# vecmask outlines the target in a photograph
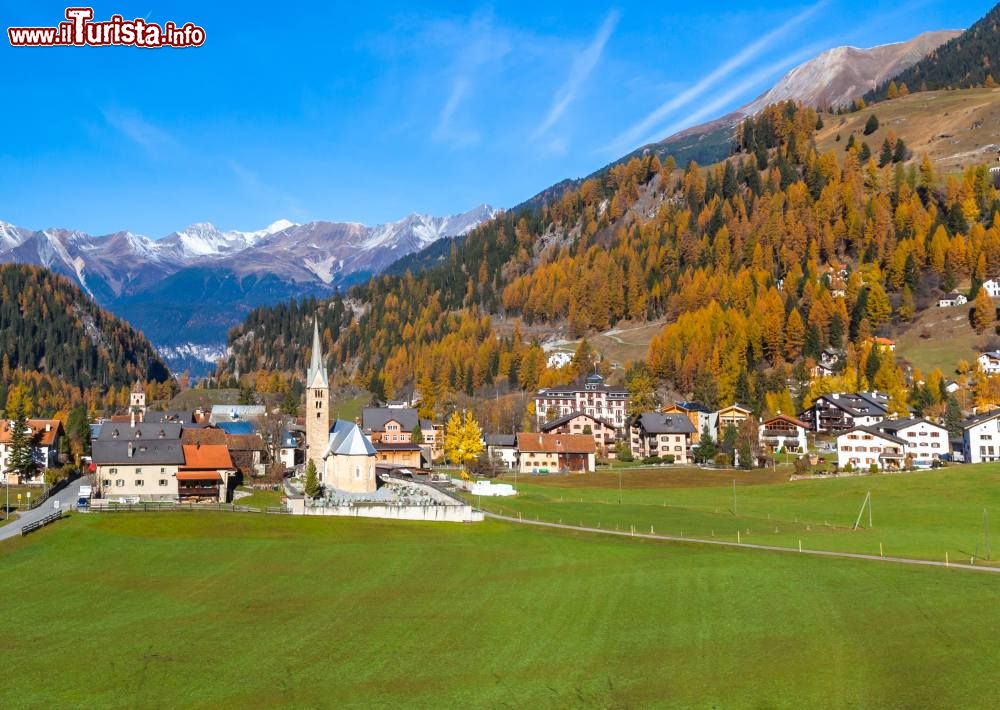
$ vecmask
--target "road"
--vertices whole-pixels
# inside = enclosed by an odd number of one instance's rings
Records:
[[[753,550],[872,561],[877,562],[960,569],[981,572],[1000,573],[1000,567],[980,566],[974,564],[905,558],[857,553],[802,549],[798,549],[759,544],[730,542],[714,539],[705,539],[684,537],[634,531],[620,531],[525,519],[486,512],[486,517],[507,522],[573,531],[661,541],[713,545]]]
[[[20,513],[16,520],[0,527],[0,541],[20,535],[22,527],[27,524],[38,520],[56,511],[54,502],[58,502],[58,508],[67,511],[75,507],[79,497],[79,492],[82,485],[90,484],[92,476],[85,476],[77,479],[33,510]],[[0,488],[0,497],[5,492]]]

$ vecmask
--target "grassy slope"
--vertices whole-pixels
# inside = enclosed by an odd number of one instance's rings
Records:
[[[460,526],[215,514],[76,516],[31,537],[0,546],[0,592],[18,626],[5,637],[5,706],[322,706],[713,707],[994,707],[1000,698],[991,670],[1000,660],[994,625],[1000,594],[995,578],[969,573],[658,544],[536,530],[494,523]]]
[[[971,304],[947,308],[931,308],[924,311],[911,323],[902,328],[896,336],[897,344],[896,354],[921,370],[925,375],[938,366],[946,376],[954,376],[958,361],[963,359],[973,365],[979,352],[986,344],[987,338],[976,334],[969,322],[968,314]]]
[[[199,389],[195,388],[183,391],[176,395],[167,405],[167,409],[171,411],[190,411],[198,407],[209,409],[216,404],[237,404],[239,400],[239,389]]]
[[[517,498],[482,501],[488,510],[520,511],[525,517],[626,529],[633,525],[646,532],[652,526],[657,533],[735,540],[738,528],[743,541],[795,548],[801,538],[806,548],[878,554],[882,542],[885,554],[934,560],[965,559],[984,551],[982,517],[984,507],[1000,518],[1000,465],[991,464],[898,475],[883,475],[762,485],[747,485],[746,477],[727,472],[719,475],[737,480],[737,516],[732,514],[733,494],[731,485],[694,488],[632,487],[626,478],[620,506],[615,474],[598,474],[591,485],[568,489],[559,485],[561,477],[527,483],[518,481],[522,492]],[[851,530],[868,490],[873,496],[873,529]],[[1000,556],[1000,537],[994,543],[993,565]]]
[[[892,130],[905,141],[917,161],[922,153],[927,152],[943,172],[952,172],[983,163],[996,164],[1000,134],[1000,90],[971,89],[955,91],[918,92],[896,100],[884,102],[845,116],[824,116],[825,125],[817,135],[817,146],[822,151],[832,149],[843,152],[852,130],[858,140],[866,140],[876,159],[888,129]],[[873,112],[880,122],[879,130],[869,136],[862,135],[865,122]],[[972,127],[981,120],[981,127]],[[841,141],[834,141],[839,133]]]

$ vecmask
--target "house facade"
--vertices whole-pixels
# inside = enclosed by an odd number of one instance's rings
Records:
[[[721,441],[728,427],[732,426],[738,430],[744,422],[751,419],[753,415],[751,409],[745,406],[738,404],[734,404],[719,410],[717,413],[716,432],[716,441]]]
[[[485,444],[487,448],[487,453],[491,460],[497,465],[509,470],[514,470],[517,466],[517,439],[515,434],[489,434],[485,436]]]
[[[779,414],[763,421],[759,427],[759,439],[762,449],[766,452],[771,454],[780,452],[804,454],[808,451],[807,431],[808,426],[805,422],[787,415]]]
[[[938,306],[942,308],[952,307],[967,304],[967,297],[960,293],[953,291],[942,296],[938,302]]]
[[[142,423],[128,424],[108,423],[102,426],[99,436],[92,444],[92,459],[95,469],[95,480],[102,498],[147,501],[177,501],[179,496],[178,472],[185,462],[181,439],[182,425],[171,423]]]
[[[36,469],[36,474],[27,480],[13,480],[19,477],[7,473],[12,449],[12,440],[14,432],[14,422],[9,420],[0,421],[0,475],[10,484],[41,484],[44,479],[44,470],[58,465],[58,454],[63,431],[60,420],[28,419],[26,423],[28,437],[31,442],[32,456]]]
[[[847,431],[855,426],[875,426],[888,416],[888,397],[878,392],[869,393],[835,393],[821,396],[816,399],[811,407],[799,414],[798,419],[808,424],[813,432],[822,433]]]
[[[682,413],[669,413],[647,412],[634,417],[630,432],[630,443],[633,456],[639,458],[672,456],[675,463],[688,463],[690,450],[696,430],[688,416]]]
[[[230,483],[236,473],[227,445],[211,445],[182,445],[184,460],[179,467],[176,475],[178,500],[182,502],[227,502],[230,497]]]
[[[988,351],[980,354],[976,360],[982,372],[988,375],[992,375],[1000,373],[1000,351]]]
[[[576,412],[581,412],[608,423],[624,436],[627,432],[628,425],[627,416],[629,401],[628,392],[624,388],[605,385],[603,377],[595,373],[586,377],[582,385],[574,385],[539,390],[534,399],[537,423],[540,428],[548,420],[554,417],[561,417]]]
[[[372,444],[377,452],[376,457],[378,465],[384,465],[417,469],[423,468],[422,450],[420,445],[412,443],[380,442]]]
[[[870,427],[856,426],[837,436],[838,468],[844,471],[848,466],[858,469],[869,469],[872,465],[881,470],[897,470],[903,467],[906,457],[906,440]]]
[[[588,435],[517,433],[518,469],[521,473],[575,473],[594,472],[596,464],[596,448],[593,437]]]
[[[540,432],[548,434],[574,434],[591,435],[594,439],[597,455],[612,459],[616,458],[617,429],[607,422],[598,418],[582,412],[573,412],[546,423],[540,427]]]
[[[913,466],[931,466],[935,462],[948,457],[949,451],[949,434],[946,428],[923,419],[907,418],[908,419],[885,420],[876,427],[881,431],[890,434],[906,442],[905,452]]]
[[[443,456],[443,438],[438,430],[430,420],[420,418],[416,409],[408,407],[365,407],[362,411],[362,429],[374,445],[383,442],[389,444],[413,444],[413,434],[419,427],[423,445],[430,446],[434,460]]]
[[[1000,461],[1000,410],[994,410],[970,418],[963,423],[963,442],[964,454],[966,463],[976,463]]]
[[[692,439],[692,444],[697,444],[700,440],[701,433],[706,427],[710,431],[714,431],[717,427],[717,413],[709,409],[706,405],[696,402],[682,401],[684,402],[676,402],[661,409],[663,414],[683,414],[688,417],[695,429]]]
[[[992,299],[1000,297],[1000,279],[992,278],[985,281],[982,285],[982,287]]]

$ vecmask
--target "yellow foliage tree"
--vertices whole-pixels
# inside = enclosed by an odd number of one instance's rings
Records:
[[[444,454],[449,460],[463,468],[462,477],[468,477],[463,467],[478,458],[483,449],[482,432],[471,411],[467,411],[464,416],[458,412],[454,412],[449,418],[446,424],[444,439]]]

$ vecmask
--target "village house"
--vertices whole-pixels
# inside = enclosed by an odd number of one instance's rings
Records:
[[[886,418],[888,411],[888,396],[875,391],[868,393],[834,393],[818,397],[811,406],[799,415],[800,420],[807,423],[812,431],[819,433],[838,432],[846,431],[856,426],[874,426]]]
[[[488,457],[497,465],[509,470],[515,469],[517,465],[517,444],[516,435],[512,434],[487,434],[484,438]]]
[[[816,363],[811,370],[811,376],[815,379],[832,376],[840,369],[842,357],[841,353],[832,349],[827,348],[822,351]]]
[[[1000,297],[1000,279],[996,278],[992,278],[984,281],[981,287],[983,288],[991,298],[996,298]]]
[[[838,468],[842,470],[849,468],[868,470],[872,465],[881,470],[897,470],[903,467],[906,457],[906,440],[889,433],[883,432],[871,427],[856,426],[837,436]]]
[[[805,454],[808,450],[807,432],[808,425],[799,419],[783,414],[779,414],[763,421],[759,427],[759,440],[762,448],[768,455],[780,452]]]
[[[8,474],[9,461],[12,450],[12,440],[15,429],[13,421],[6,420],[0,421],[0,476],[3,476],[7,483],[14,485],[25,484],[43,484],[45,469],[57,467],[60,442],[63,434],[62,423],[58,420],[36,419],[28,419],[26,423],[28,437],[32,448],[32,457],[36,467],[36,474],[29,479],[22,481],[16,475]]]
[[[949,434],[946,428],[923,419],[911,418],[903,419],[886,419],[877,426],[878,430],[896,437],[906,442],[905,452],[910,461],[911,465],[921,467],[931,466],[935,462],[948,457],[950,449],[949,444]]]
[[[132,423],[128,424],[108,423],[102,426],[99,436],[92,444],[92,459],[95,469],[95,479],[102,498],[150,501],[177,501],[179,494],[177,474],[185,462],[181,439],[182,425],[175,423]]]
[[[304,463],[304,446],[302,442],[302,436],[301,432],[289,429],[281,432],[281,440],[278,451],[278,456],[283,468],[287,471],[292,470],[298,465]]]
[[[183,462],[176,473],[178,500],[182,502],[227,502],[230,498],[230,484],[236,473],[227,445],[182,444]]]
[[[717,414],[703,404],[695,402],[682,401],[663,407],[660,411],[665,414],[684,414],[691,422],[695,430],[690,441],[696,445],[700,440],[701,433],[707,427],[709,431],[715,431],[717,422]]]
[[[964,295],[956,291],[952,291],[939,298],[938,305],[941,308],[945,308],[963,305],[967,303],[967,297]]]
[[[602,376],[595,373],[586,377],[582,385],[573,385],[543,389],[539,390],[534,399],[537,423],[540,428],[547,420],[577,412],[581,412],[605,421],[615,428],[618,433],[626,435],[628,426],[627,417],[629,402],[628,391],[623,388],[606,385]]]
[[[362,411],[361,428],[377,448],[383,444],[406,444],[411,446],[405,450],[413,452],[412,445],[421,445],[429,447],[432,459],[439,459],[443,454],[443,438],[438,430],[430,420],[420,418],[416,409],[408,407],[365,407]],[[419,429],[422,442],[413,442],[413,433]],[[418,447],[417,451],[418,461],[420,452]],[[413,465],[419,467],[419,462]]]
[[[610,423],[588,414],[581,412],[573,412],[545,423],[540,428],[541,433],[554,434],[583,434],[593,436],[595,443],[597,454],[602,457],[612,459],[616,458],[615,446],[617,439],[617,431]]]
[[[963,439],[964,457],[966,463],[976,463],[1000,461],[1000,408],[970,418],[963,423]]]
[[[358,425],[338,418],[330,429],[328,444],[322,456],[324,463],[321,473],[321,483],[328,488],[351,493],[370,493],[376,491],[378,487],[376,472],[377,450]]]
[[[716,441],[721,441],[730,425],[738,431],[743,423],[748,420],[752,419],[753,414],[751,409],[745,406],[738,404],[733,404],[717,411]]]
[[[381,465],[419,469],[424,467],[423,449],[420,445],[413,443],[381,441],[373,444],[377,454],[377,463]]]
[[[880,352],[894,352],[896,345],[894,341],[888,338],[882,337],[872,337],[869,342],[871,343],[872,347],[876,349]]]
[[[982,352],[977,359],[978,366],[982,372],[988,375],[994,375],[1000,373],[1000,351],[993,351]]]
[[[570,472],[575,473],[594,472],[596,464],[596,448],[593,437],[588,435],[545,434],[527,433],[517,433],[518,459],[518,470],[522,473],[551,473]]]
[[[659,457],[672,457],[673,463],[689,463],[689,452],[696,430],[694,425],[686,414],[678,413],[669,413],[647,412],[634,417],[631,429],[631,451],[636,458]]]

